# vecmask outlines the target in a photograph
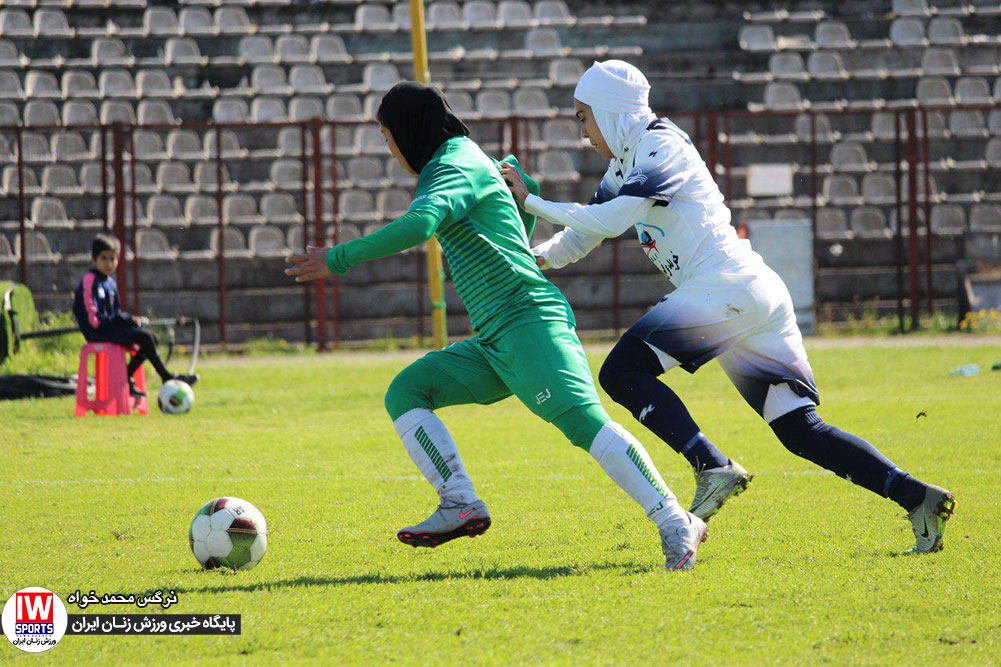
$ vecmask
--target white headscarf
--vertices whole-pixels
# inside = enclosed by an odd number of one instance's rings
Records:
[[[646,78],[638,68],[620,60],[610,60],[603,62],[595,62],[584,74],[575,89],[574,97],[592,108],[599,129],[613,154],[620,160],[624,158],[627,139],[640,123],[647,124],[656,117],[649,106],[649,96],[650,86]]]

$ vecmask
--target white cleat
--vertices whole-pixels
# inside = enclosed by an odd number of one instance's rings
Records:
[[[399,540],[414,547],[423,547],[434,548],[448,541],[462,537],[476,537],[485,533],[491,524],[491,519],[485,503],[480,499],[473,503],[461,505],[441,504],[431,516],[419,524],[401,529],[397,535]]]
[[[697,488],[689,511],[704,521],[708,521],[723,505],[727,500],[744,492],[753,478],[741,465],[731,460],[727,466],[710,469],[706,469],[695,473]]]
[[[946,522],[950,519],[955,507],[956,502],[953,494],[945,489],[932,485],[928,485],[923,502],[908,513],[916,539],[916,545],[905,553],[910,554],[920,554],[941,551],[943,547],[943,538]]]
[[[686,523],[668,525],[660,528],[660,533],[663,552],[666,558],[665,567],[668,571],[686,571],[694,568],[698,547],[707,540],[707,526],[700,518],[690,513],[686,513]]]

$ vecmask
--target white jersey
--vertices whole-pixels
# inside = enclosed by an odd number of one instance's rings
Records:
[[[617,237],[631,227],[635,227],[640,245],[654,264],[676,287],[697,276],[759,269],[765,264],[746,240],[739,238],[731,224],[731,216],[719,189],[688,135],[668,119],[657,119],[645,127],[641,125],[626,138],[624,159],[612,159],[597,191],[588,205],[549,202],[531,194],[525,201],[525,210],[568,228],[533,250],[544,259],[548,268],[559,268],[583,258],[605,238]]]

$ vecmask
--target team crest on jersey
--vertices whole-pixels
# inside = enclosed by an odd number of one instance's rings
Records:
[[[658,247],[658,236],[663,240],[664,234],[657,226],[643,225],[637,225],[637,229],[640,245],[651,261],[670,279],[680,268],[679,257],[673,252]]]

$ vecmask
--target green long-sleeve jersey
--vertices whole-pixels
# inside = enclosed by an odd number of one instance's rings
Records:
[[[498,169],[498,163],[484,154],[474,142],[465,137],[455,137],[443,143],[420,174],[414,199],[406,214],[373,234],[334,247],[327,253],[326,262],[332,273],[340,275],[359,263],[394,254],[423,243],[435,235],[441,244],[455,287],[467,310],[474,330],[482,342],[489,342],[507,331],[525,323],[548,320],[575,322],[571,308],[559,290],[542,275],[530,250],[529,241],[536,217],[520,212]],[[526,182],[536,195],[539,185],[526,177]],[[517,166],[516,160],[508,157],[507,161]]]

